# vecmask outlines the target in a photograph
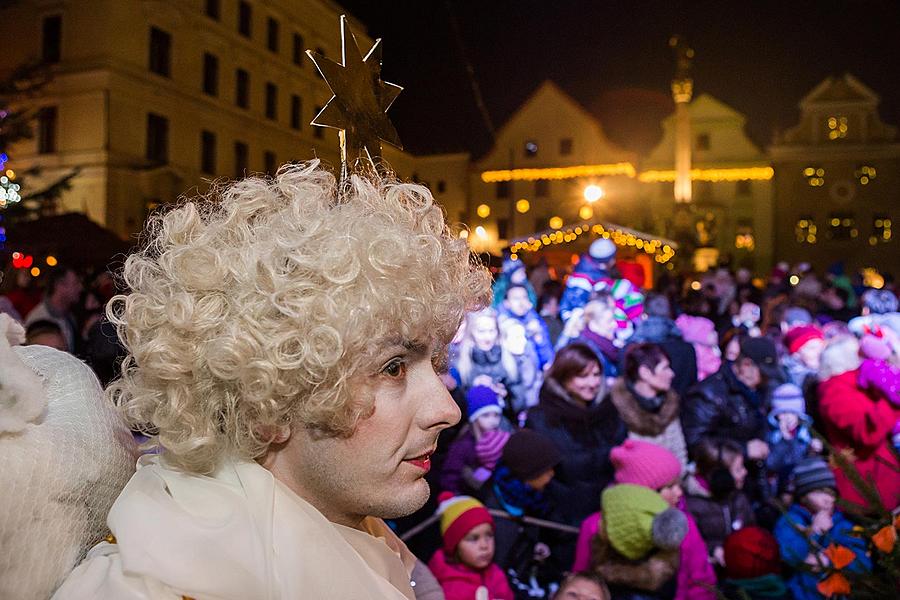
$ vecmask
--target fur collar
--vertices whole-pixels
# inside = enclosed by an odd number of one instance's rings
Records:
[[[669,390],[659,412],[653,413],[642,409],[633,394],[628,390],[624,379],[618,378],[612,388],[611,398],[621,417],[631,432],[644,436],[660,436],[672,422],[679,416],[679,398],[675,391]]]

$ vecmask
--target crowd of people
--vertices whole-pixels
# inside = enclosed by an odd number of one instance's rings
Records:
[[[778,264],[767,282],[753,281],[747,271],[721,268],[692,279],[663,276],[654,290],[643,291],[616,272],[616,246],[604,238],[594,242],[564,283],[549,277],[542,263],[529,274],[521,261],[507,259],[495,281],[493,307],[468,314],[452,344],[445,382],[465,417],[461,425],[442,434],[443,459],[436,458],[432,487],[443,498],[437,508],[444,540],[429,563],[449,599],[470,599],[484,585],[490,598],[547,598],[566,573],[586,573],[597,579],[596,599],[714,599],[718,591],[730,598],[824,598],[818,586],[830,563],[822,551],[833,543],[854,550],[851,571],[873,568],[864,543],[850,531],[864,516],[900,507],[900,314],[894,289],[868,289],[844,275],[839,264],[821,277],[807,265]],[[871,489],[863,489],[830,456],[844,455]]]
[[[15,490],[19,476],[46,503],[46,476],[67,482],[58,505],[79,508],[73,548],[38,578],[34,566],[54,562],[13,551],[17,587],[0,577],[0,590],[57,590],[55,598],[284,597],[504,600],[535,598],[582,600],[822,598],[835,544],[846,551],[841,567],[857,573],[877,569],[855,526],[900,506],[900,314],[893,284],[870,290],[836,266],[819,275],[807,265],[777,265],[766,282],[724,267],[696,277],[662,275],[651,291],[620,274],[612,241],[598,238],[564,279],[541,263],[529,269],[521,260],[505,259],[488,301],[488,278],[422,187],[353,177],[341,187],[315,163],[284,168],[276,178],[238,181],[214,208],[190,202],[154,219],[152,243],[127,260],[122,280],[128,294],[117,296],[109,274],[87,279],[63,265],[51,271],[40,291],[22,273],[8,272],[0,298],[0,392],[0,449],[12,475],[6,503],[30,497]],[[86,470],[74,472],[65,460],[32,470],[28,455],[48,446],[39,433],[57,437],[61,454]],[[97,415],[79,425],[57,407],[87,397]],[[61,524],[35,512],[16,544],[44,526],[61,540]],[[125,425],[151,441],[133,470],[131,437],[120,434]],[[62,437],[78,429],[106,460],[85,455],[86,442]],[[73,355],[86,361],[106,388],[104,397]],[[49,431],[63,413],[65,426]]]

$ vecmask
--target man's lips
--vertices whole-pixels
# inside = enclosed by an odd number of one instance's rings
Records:
[[[433,449],[424,454],[409,459],[405,459],[404,463],[406,462],[421,469],[426,472],[430,471],[431,465],[431,457],[433,453]]]

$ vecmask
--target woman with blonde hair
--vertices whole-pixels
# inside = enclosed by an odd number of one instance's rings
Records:
[[[512,400],[513,387],[518,384],[521,378],[516,357],[502,344],[497,311],[491,308],[485,309],[467,314],[465,318],[465,333],[459,347],[455,366],[460,378],[463,393],[467,393],[471,387],[481,385],[493,388],[508,405]]]

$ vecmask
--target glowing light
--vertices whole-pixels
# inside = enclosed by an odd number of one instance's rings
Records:
[[[583,220],[590,220],[593,216],[593,210],[591,206],[582,206],[579,210],[579,217]]]
[[[768,166],[763,167],[732,168],[710,169],[691,169],[691,180],[716,182],[727,181],[758,180],[771,180],[774,176],[774,169]],[[676,173],[674,170],[649,170],[641,173],[638,177],[639,181],[647,183],[652,182],[674,182]]]
[[[585,199],[588,203],[592,203],[597,201],[603,198],[605,194],[604,190],[600,186],[592,184],[585,187],[583,194]]]
[[[469,235],[469,231],[464,229],[459,232],[459,237],[462,239],[467,239]]]
[[[55,267],[58,263],[57,259],[53,256],[51,255],[46,258],[46,264],[51,267]]]
[[[475,230],[476,235],[481,238],[483,238],[487,237],[486,229],[482,226],[477,226]]]
[[[33,277],[37,277],[39,276],[41,272],[40,268],[36,267],[32,267],[34,268],[31,268],[30,273]]]
[[[554,216],[549,219],[549,226],[553,229],[559,229],[563,226],[563,222],[562,218],[558,216]]]
[[[491,210],[489,206],[485,204],[480,204],[476,210],[477,215],[482,218],[487,218],[490,214]]]
[[[523,214],[528,212],[530,208],[530,202],[526,199],[522,198],[516,202],[516,211]]]
[[[22,254],[19,252],[13,252],[12,254],[12,258],[15,260],[21,259],[22,258]]]
[[[510,254],[510,256],[511,260],[516,261],[514,260],[518,260],[518,255],[514,252]]]
[[[542,179],[557,180],[584,177],[596,177],[622,175],[629,177],[635,177],[636,173],[634,166],[628,162],[586,165],[566,167],[485,171],[481,175],[482,182],[489,183],[507,181],[530,181]]]
[[[795,286],[799,283],[800,279],[797,275],[791,275],[789,279],[790,284]]]
[[[691,284],[691,289],[695,291],[699,291],[701,288],[701,284],[700,282],[695,280]]]

